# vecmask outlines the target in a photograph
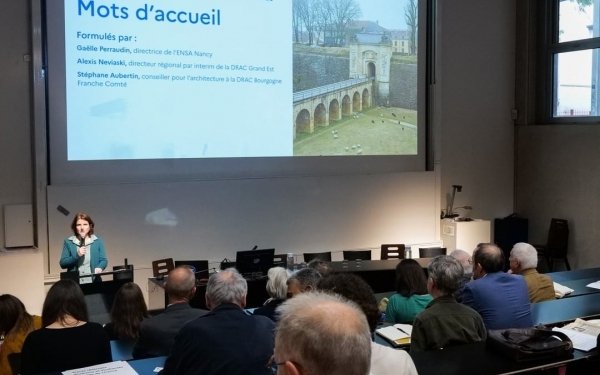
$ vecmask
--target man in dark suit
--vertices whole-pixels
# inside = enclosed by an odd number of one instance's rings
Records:
[[[206,302],[211,312],[186,324],[177,336],[171,353],[167,359],[162,374],[243,375],[269,375],[272,371],[266,367],[273,352],[275,324],[267,317],[247,314],[243,309],[246,303],[247,287],[246,281],[235,269],[231,268],[212,275],[209,279],[206,291]]]
[[[481,315],[487,329],[523,328],[533,326],[533,322],[530,307],[527,284],[522,276],[503,273],[504,262],[502,250],[495,245],[487,244],[479,244],[473,253],[473,280],[466,285],[463,294],[463,303],[471,307]]]
[[[184,324],[207,313],[206,310],[192,308],[189,304],[190,299],[194,296],[196,291],[195,276],[192,270],[186,266],[182,266],[174,269],[168,275],[165,286],[165,291],[168,296],[168,305],[164,312],[148,319],[143,320],[140,326],[139,337],[133,349],[133,357],[137,359],[151,357],[168,355],[174,343],[175,336]]]

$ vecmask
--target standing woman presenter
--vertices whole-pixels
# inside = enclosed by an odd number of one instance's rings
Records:
[[[77,213],[72,221],[71,228],[74,234],[64,240],[60,263],[61,268],[76,272],[80,275],[86,275],[100,273],[107,267],[107,259],[103,242],[99,237],[94,234],[94,223],[90,216],[85,213]],[[80,278],[80,283],[88,283],[92,282],[92,277]],[[100,281],[100,277],[96,277],[96,281]]]

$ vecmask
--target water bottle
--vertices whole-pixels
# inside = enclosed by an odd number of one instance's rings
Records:
[[[404,258],[407,259],[411,259],[412,257],[412,253],[411,248],[412,247],[409,246],[405,247],[405,251]]]

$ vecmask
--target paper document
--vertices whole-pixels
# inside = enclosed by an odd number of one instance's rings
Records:
[[[396,326],[386,326],[388,327],[383,327],[376,330],[376,333],[383,337],[395,346],[406,345],[410,344],[410,334],[403,330],[398,329]],[[410,325],[410,329],[409,332],[413,331]],[[405,324],[401,326],[406,326]]]
[[[409,336],[413,335],[412,334],[412,325],[408,324],[394,324],[393,327],[394,327],[405,333]]]
[[[568,294],[572,293],[574,290],[568,287],[555,282],[553,282],[553,284],[555,292],[555,297],[557,298],[561,298]]]
[[[585,351],[588,351],[596,347],[597,343],[597,338],[600,334],[600,324],[596,321],[587,321],[578,318],[573,322],[568,324],[561,328],[554,328],[553,330],[559,331],[564,333],[570,338],[573,343],[574,348]]]
[[[68,375],[103,375],[107,374],[116,375],[137,375],[137,372],[130,366],[128,362],[124,361],[116,361],[88,367],[65,371],[61,374]]]
[[[600,289],[600,281],[596,281],[596,282],[591,283],[585,286],[592,288],[599,289]]]

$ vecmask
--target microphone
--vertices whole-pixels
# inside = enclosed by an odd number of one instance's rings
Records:
[[[85,236],[81,235],[79,237],[80,245],[78,246],[82,247],[85,246]]]
[[[258,248],[258,246],[256,245],[250,250],[257,250]]]

